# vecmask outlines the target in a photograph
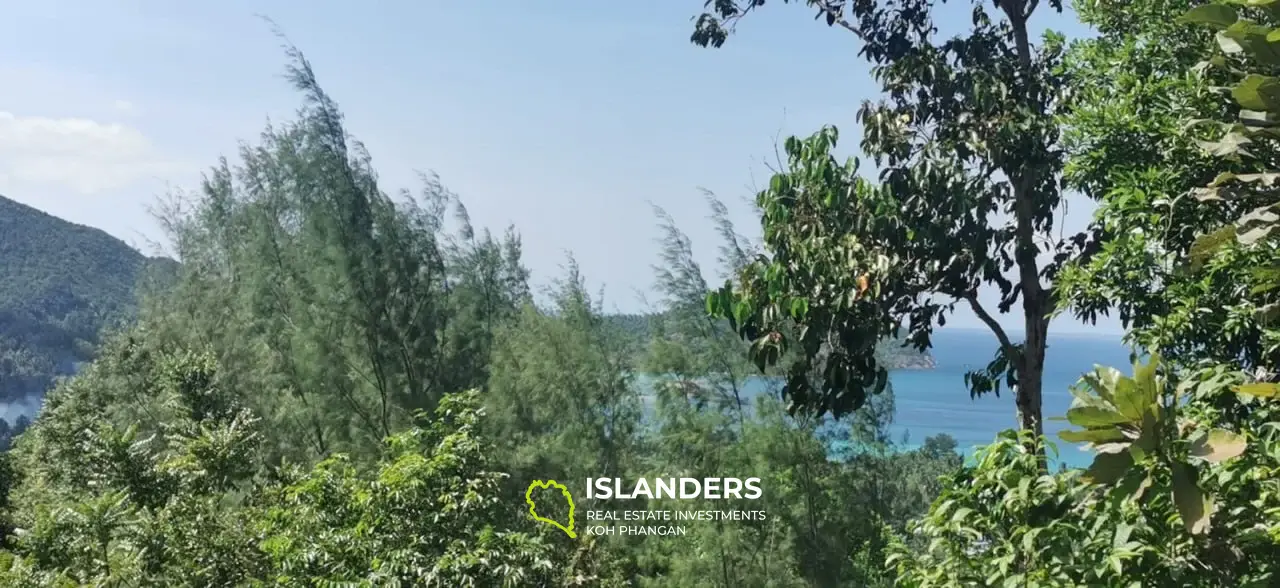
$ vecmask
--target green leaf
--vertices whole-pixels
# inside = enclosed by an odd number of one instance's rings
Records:
[[[1252,110],[1263,111],[1280,109],[1280,79],[1256,74],[1249,74],[1245,79],[1232,89],[1232,96],[1242,107]]]
[[[1110,366],[1095,366],[1094,372],[1083,374],[1081,378],[1096,394],[1108,404],[1114,404],[1114,389],[1118,381],[1124,377],[1120,371]]]
[[[1118,412],[1095,406],[1084,406],[1069,409],[1066,416],[1069,422],[1077,426],[1089,428],[1126,423],[1131,420]]]
[[[1083,475],[1083,479],[1094,484],[1106,485],[1114,483],[1122,478],[1133,464],[1132,456],[1127,452],[1119,453],[1104,453],[1096,455],[1093,462]]]
[[[808,303],[807,299],[801,298],[796,298],[792,300],[791,307],[791,313],[793,318],[797,320],[803,320],[808,311]]]
[[[1196,535],[1205,532],[1208,528],[1213,507],[1212,500],[1198,487],[1196,469],[1190,465],[1180,461],[1174,463],[1172,468],[1173,494],[1174,501],[1187,529],[1191,534]]]
[[[1143,373],[1144,367],[1139,365],[1135,365],[1135,374],[1148,380],[1146,386],[1137,380],[1130,378],[1123,378],[1116,383],[1114,392],[1115,398],[1114,403],[1117,411],[1129,422],[1134,422],[1140,420],[1144,411],[1147,410],[1149,403],[1145,389],[1145,387],[1154,387],[1150,373]]]
[[[1251,396],[1265,398],[1273,398],[1280,397],[1280,384],[1276,383],[1252,383],[1239,385],[1234,388],[1234,392]]]
[[[1234,8],[1220,4],[1206,4],[1193,8],[1182,15],[1178,21],[1185,23],[1201,23],[1206,24],[1216,29],[1224,29],[1238,20],[1238,14]]]
[[[1113,427],[1105,428],[1088,429],[1080,431],[1065,430],[1058,433],[1059,438],[1070,443],[1104,443],[1120,441],[1126,439],[1120,429]]]
[[[1141,499],[1145,492],[1153,482],[1151,475],[1148,473],[1145,475],[1131,476],[1126,478],[1117,488],[1117,496],[1121,498],[1129,497],[1136,500]]]
[[[1234,39],[1220,31],[1215,35],[1215,37],[1222,51],[1227,54],[1235,54],[1243,51],[1243,47]]]
[[[1244,437],[1236,433],[1222,429],[1214,429],[1192,442],[1190,450],[1191,455],[1211,463],[1218,463],[1238,456],[1246,450],[1247,443]]]
[[[1237,175],[1231,172],[1222,172],[1211,182],[1207,185],[1211,187],[1216,187],[1227,183],[1237,178]]]
[[[1192,271],[1197,271],[1202,268],[1204,263],[1218,250],[1235,239],[1236,233],[1235,228],[1231,226],[1224,226],[1212,232],[1197,238],[1193,243],[1189,253]]]
[[[771,179],[770,186],[771,190],[776,193],[781,193],[789,190],[790,186],[790,178],[784,174],[775,174]]]

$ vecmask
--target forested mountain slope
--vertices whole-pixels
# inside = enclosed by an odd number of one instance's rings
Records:
[[[0,402],[20,401],[45,393],[55,376],[70,373],[78,363],[89,360],[100,330],[113,320],[130,315],[134,307],[135,290],[145,268],[153,265],[145,255],[99,229],[75,224],[0,196]]]

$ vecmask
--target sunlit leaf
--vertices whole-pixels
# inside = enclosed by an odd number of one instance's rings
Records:
[[[1121,441],[1125,439],[1125,437],[1120,429],[1113,427],[1109,428],[1088,429],[1080,431],[1065,430],[1058,433],[1059,438],[1070,443],[1103,443]]]
[[[1220,4],[1206,4],[1193,8],[1182,15],[1179,20],[1186,23],[1203,23],[1217,29],[1224,29],[1237,21],[1238,17],[1236,10],[1232,7]]]
[[[1260,382],[1238,385],[1233,390],[1238,393],[1256,397],[1269,398],[1273,398],[1280,397],[1280,383],[1264,383]]]
[[[1247,443],[1244,437],[1236,433],[1221,429],[1213,429],[1206,434],[1193,441],[1190,448],[1190,454],[1211,463],[1216,463],[1239,456],[1246,450]]]
[[[1085,406],[1068,409],[1067,414],[1068,421],[1077,426],[1084,427],[1099,427],[1130,422],[1128,418],[1118,412],[1095,406]]]
[[[1269,76],[1265,76],[1257,74],[1249,74],[1246,78],[1234,87],[1231,92],[1238,104],[1247,109],[1260,111],[1280,109],[1280,79]]]

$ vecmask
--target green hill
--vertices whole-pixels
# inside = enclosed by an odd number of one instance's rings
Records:
[[[17,418],[13,406],[26,413],[33,409],[56,376],[71,373],[79,363],[89,360],[100,330],[116,318],[128,316],[134,309],[136,286],[150,258],[101,230],[69,222],[0,196],[0,402],[9,407],[0,416],[10,420]]]

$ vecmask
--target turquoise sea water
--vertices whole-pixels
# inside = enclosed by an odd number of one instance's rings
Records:
[[[1004,389],[999,397],[991,395],[971,399],[964,383],[964,372],[985,367],[993,357],[998,342],[989,331],[948,328],[935,333],[932,352],[937,367],[930,370],[902,370],[891,372],[890,378],[895,398],[895,417],[890,429],[893,439],[907,449],[917,446],[930,436],[945,433],[956,439],[960,450],[968,457],[976,447],[991,442],[999,431],[1017,427],[1013,397]],[[1073,400],[1068,389],[1096,364],[1113,366],[1130,374],[1129,350],[1121,343],[1119,334],[1092,335],[1080,334],[1055,335],[1051,332],[1044,377],[1044,412],[1046,419],[1063,416]],[[1086,467],[1093,457],[1078,446],[1061,441],[1056,434],[1069,424],[1062,421],[1046,420],[1046,431],[1059,449],[1058,463],[1073,467]],[[756,377],[746,385],[747,397],[777,389],[778,383]]]
[[[975,330],[943,329],[934,339],[933,355],[937,365],[934,370],[896,371],[890,375],[895,394],[896,414],[892,429],[896,438],[907,432],[911,441],[919,443],[932,434],[947,433],[956,439],[960,448],[968,453],[976,446],[989,443],[1000,430],[1016,427],[1015,408],[1012,396],[1005,391],[1000,397],[986,396],[971,400],[964,385],[963,374],[967,371],[985,366],[991,359],[998,343],[990,332]],[[1054,335],[1051,331],[1043,381],[1045,419],[1064,415],[1072,400],[1069,388],[1096,364],[1113,366],[1130,374],[1129,350],[1121,343],[1119,335]],[[1060,461],[1070,467],[1086,466],[1092,459],[1090,454],[1057,439],[1056,433],[1069,425],[1062,421],[1048,420],[1045,431],[1058,445]]]

